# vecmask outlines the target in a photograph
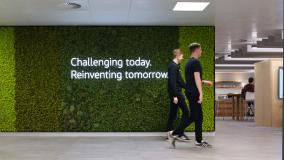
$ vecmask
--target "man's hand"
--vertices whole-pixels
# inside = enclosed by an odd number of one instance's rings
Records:
[[[203,95],[201,94],[200,93],[198,103],[201,104],[203,99]]]
[[[207,80],[203,80],[203,83],[207,86],[212,86],[213,84],[211,81]]]
[[[176,97],[173,98],[173,103],[176,104],[178,104],[178,98]]]

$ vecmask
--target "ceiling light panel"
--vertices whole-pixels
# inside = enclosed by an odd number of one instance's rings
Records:
[[[174,8],[173,7],[173,11],[202,11],[211,3],[207,2],[177,2]]]

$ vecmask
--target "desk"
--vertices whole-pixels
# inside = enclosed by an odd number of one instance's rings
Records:
[[[244,119],[244,112],[243,97],[242,99],[241,94],[228,94],[228,98],[231,98],[232,100],[232,118],[233,120],[237,119],[235,120],[239,120],[243,121]]]

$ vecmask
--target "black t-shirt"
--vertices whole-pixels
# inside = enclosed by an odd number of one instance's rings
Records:
[[[202,68],[200,63],[199,60],[192,57],[193,58],[190,58],[185,66],[185,72],[186,84],[187,92],[192,94],[195,95],[199,95],[199,92],[195,82],[194,73],[194,72],[198,72],[200,73],[200,77],[202,81]]]

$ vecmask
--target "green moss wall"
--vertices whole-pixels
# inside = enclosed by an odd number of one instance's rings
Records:
[[[15,51],[16,67],[16,105],[15,105],[17,116],[16,127],[18,131],[56,131],[60,130],[59,123],[59,118],[60,114],[59,109],[61,99],[59,90],[60,76],[60,64],[59,60],[60,56],[56,45],[57,38],[54,31],[55,28],[39,27],[15,27],[15,45],[16,53]]]
[[[15,111],[15,80],[15,62],[14,35],[14,30],[11,28],[0,28],[0,131],[15,131],[16,112]]]
[[[70,61],[72,57],[119,58],[123,59],[140,57],[151,60],[152,66],[150,71],[167,71],[167,66],[171,59],[171,53],[173,48],[181,47],[184,53],[188,53],[187,47],[190,42],[198,42],[202,44],[204,53],[201,60],[203,66],[205,79],[214,80],[214,27],[15,27],[11,28],[0,28],[0,69],[1,87],[0,94],[5,94],[8,99],[0,97],[0,118],[6,117],[4,123],[0,122],[0,131],[123,131],[127,132],[134,131],[165,131],[169,104],[166,79],[130,80],[125,79],[121,81],[111,80],[70,80],[70,73],[71,68]],[[204,102],[204,131],[214,131],[214,88],[205,88],[206,95]],[[193,127],[189,127],[187,131],[192,131]],[[1,64],[9,59],[9,63]],[[10,77],[2,77],[8,73]],[[143,68],[139,71],[148,71]],[[127,70],[135,70],[129,67]],[[1,39],[5,40],[3,44]]]
[[[61,118],[61,125],[64,131],[160,131],[165,129],[165,124],[167,116],[167,92],[166,79],[160,80],[155,79],[141,80],[129,80],[125,79],[119,82],[115,80],[70,80],[70,58],[79,56],[82,57],[111,58],[115,59],[124,58],[138,58],[139,56],[146,59],[151,59],[153,66],[150,70],[167,71],[166,66],[172,49],[178,46],[178,27],[172,27],[94,27],[68,27],[66,28],[60,28],[59,41],[62,68],[61,89],[63,96],[63,102]],[[125,67],[119,71],[131,70]]]
[[[214,49],[215,37],[215,32],[214,27],[180,27],[179,30],[179,45],[180,47],[183,51],[185,56],[183,57],[186,59],[190,58],[190,54],[188,49],[188,45],[191,43],[196,42],[200,43],[202,47],[202,55],[200,59],[203,71],[203,77],[201,77],[205,80],[209,80],[213,82],[214,82],[214,58],[215,53]],[[212,131],[215,129],[214,116],[214,87],[205,87],[204,85],[203,90],[203,96],[204,94],[202,107],[203,109],[203,131]],[[184,74],[184,66],[188,60],[184,60],[182,64],[181,65],[181,69]],[[194,125],[191,125],[187,130],[189,131],[194,130]]]

